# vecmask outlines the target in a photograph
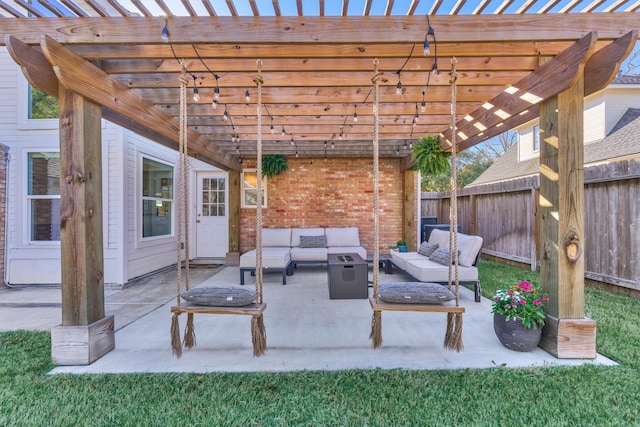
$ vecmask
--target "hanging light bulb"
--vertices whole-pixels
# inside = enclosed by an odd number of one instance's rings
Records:
[[[197,86],[196,77],[192,75],[194,83],[193,100],[197,102],[201,99],[200,98],[199,92]]]
[[[296,158],[300,156],[299,155],[296,147],[295,156]]]
[[[290,146],[291,145],[295,145],[293,138],[293,136],[291,136]]]
[[[245,94],[245,101],[247,104],[250,103],[250,94],[248,89],[246,89]]]
[[[237,145],[236,148],[236,153],[239,154],[240,152],[239,145]]]
[[[353,118],[353,122],[357,122],[358,120],[357,109],[357,105],[354,105],[354,111]]]
[[[422,101],[421,106],[421,112],[425,113],[424,112],[426,111],[426,105],[425,101]]]
[[[270,132],[272,135],[276,132],[275,131],[273,123],[273,117],[271,117]]]
[[[224,121],[228,120],[229,116],[227,111],[225,106],[225,110],[223,114],[223,119]]]
[[[219,103],[220,95],[220,89],[217,85],[214,89],[213,103],[217,104]]]
[[[429,56],[431,52],[430,49],[430,45],[429,36],[432,36],[435,45],[436,42],[435,37],[435,32],[433,28],[430,24],[429,14],[426,14],[427,19],[428,23],[428,30],[425,36],[425,38],[423,46],[423,55],[425,56]]]
[[[398,78],[399,76],[398,82],[396,86],[396,95],[402,95],[402,92],[403,88],[402,84],[400,80],[400,76],[398,72]]]
[[[212,102],[212,107],[213,109],[217,109],[219,104],[218,103],[215,99]]]
[[[334,148],[335,148],[334,142],[332,140],[331,145],[332,150]]]
[[[169,41],[169,37],[168,22],[169,21],[165,20],[165,25],[162,30],[161,34],[161,38],[164,43],[168,43]]]
[[[283,126],[281,131],[281,135],[284,136],[286,135],[286,132],[284,126]]]
[[[310,165],[313,165],[313,161],[314,160],[310,159]]]

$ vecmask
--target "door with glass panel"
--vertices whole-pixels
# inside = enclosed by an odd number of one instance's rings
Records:
[[[227,179],[226,174],[222,173],[200,172],[198,176],[196,218],[196,258],[225,258],[228,251],[228,216]]]

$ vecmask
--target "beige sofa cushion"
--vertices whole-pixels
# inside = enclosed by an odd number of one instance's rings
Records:
[[[359,247],[360,245],[359,232],[357,227],[346,227],[342,228],[326,228],[325,233],[327,237],[327,247]]]
[[[262,228],[262,248],[271,247],[291,247],[291,229],[287,228]]]
[[[411,260],[406,262],[406,272],[417,280],[423,282],[448,282],[448,266],[444,266],[427,259],[423,259],[421,260]],[[474,282],[478,280],[478,271],[476,267],[470,266],[472,267],[458,266],[459,281],[472,281]]]
[[[472,266],[478,255],[481,249],[483,241],[482,237],[458,233],[459,266]],[[449,247],[449,231],[434,229],[429,238],[429,243],[438,243],[440,247]]]
[[[281,269],[286,267],[291,260],[290,251],[290,247],[263,247],[262,254],[262,260],[263,268],[272,268]],[[240,267],[247,268],[255,268],[256,264],[256,250],[254,249],[245,253],[240,256]]]
[[[396,267],[404,271],[406,270],[406,264],[408,260],[426,260],[429,258],[415,252],[400,252],[392,251],[390,254],[391,260]]]

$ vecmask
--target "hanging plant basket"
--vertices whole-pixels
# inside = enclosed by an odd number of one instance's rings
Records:
[[[428,136],[420,139],[418,143],[414,144],[412,154],[412,160],[414,164],[413,169],[419,171],[424,175],[434,175],[449,172],[451,167],[449,160],[451,153],[443,151],[438,142],[438,138],[435,136]]]
[[[287,160],[285,155],[276,154],[272,154],[263,156],[262,163],[262,172],[263,176],[270,178],[285,172],[288,168]]]

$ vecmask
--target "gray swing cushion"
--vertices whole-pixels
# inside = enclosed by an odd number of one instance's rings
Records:
[[[436,283],[414,282],[395,282],[380,285],[379,295],[381,300],[389,303],[410,304],[440,304],[455,299],[455,295],[446,287]]]
[[[195,305],[206,306],[231,307],[238,307],[248,305],[254,302],[255,298],[255,292],[247,288],[243,288],[235,286],[217,286],[213,287],[198,287],[182,293],[181,297],[187,301]]]

